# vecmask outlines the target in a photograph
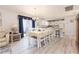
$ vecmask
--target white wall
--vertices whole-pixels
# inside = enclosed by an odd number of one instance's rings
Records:
[[[64,6],[62,5],[37,5],[35,6],[26,6],[25,9],[24,7],[22,11],[24,12],[25,10],[25,13],[35,16],[35,12],[36,14],[36,16],[43,18],[47,19],[45,20],[49,19],[53,19],[60,18],[64,17]],[[36,8],[36,10],[33,9]]]
[[[79,5],[74,5],[74,10],[79,10]]]
[[[76,38],[76,15],[68,15],[66,16],[65,17],[65,32],[66,36],[72,39]]]
[[[28,14],[30,16],[34,16],[32,17],[36,16],[41,17],[39,18],[52,19],[60,18],[64,17],[64,9],[65,5],[1,5],[0,7],[11,10],[18,12],[20,12]],[[36,9],[37,10],[34,9],[35,7]]]
[[[76,40],[76,32],[77,28],[76,21],[77,14],[79,14],[79,6],[77,5],[75,5],[74,8],[74,10],[66,12],[65,13],[65,30],[66,36],[67,36],[72,39],[74,39],[75,38]]]
[[[0,12],[2,16],[2,25],[6,31],[10,31],[10,29],[14,23],[15,24],[18,25],[18,21],[17,16],[18,14],[17,13],[6,9],[1,9],[0,7]]]

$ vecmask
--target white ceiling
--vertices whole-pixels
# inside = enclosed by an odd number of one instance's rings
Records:
[[[66,6],[62,5],[3,5],[5,6],[0,6],[0,7],[11,10],[15,11],[19,13],[19,12],[26,13],[26,14],[31,16],[35,16],[35,12],[37,16],[42,18],[49,19],[63,18],[64,16],[64,7]],[[33,9],[36,8],[36,10]]]

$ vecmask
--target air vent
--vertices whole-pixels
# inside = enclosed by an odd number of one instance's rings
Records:
[[[73,5],[65,7],[65,11],[69,11],[73,10]]]

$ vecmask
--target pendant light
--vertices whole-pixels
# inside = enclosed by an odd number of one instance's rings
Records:
[[[36,10],[38,9],[34,8],[34,15],[33,20],[35,20],[35,21],[39,19],[39,17],[37,17]]]

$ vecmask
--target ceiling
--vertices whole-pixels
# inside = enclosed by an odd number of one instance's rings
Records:
[[[64,9],[65,5],[1,5],[0,7],[3,8],[10,10],[17,11],[15,12],[21,13],[19,12],[24,13],[31,16],[35,16],[35,15],[41,18],[43,18],[49,20],[61,18],[65,17],[64,16]],[[37,10],[34,9],[35,7],[36,9]]]

